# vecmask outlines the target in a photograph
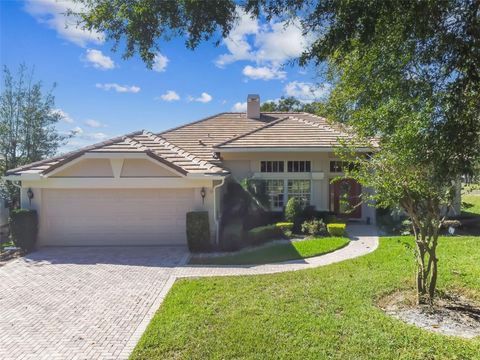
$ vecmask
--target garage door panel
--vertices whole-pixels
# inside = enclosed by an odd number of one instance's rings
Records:
[[[186,245],[185,214],[193,208],[193,189],[147,189],[143,190],[119,189],[74,189],[44,189],[42,195],[41,230],[41,245],[177,245]]]

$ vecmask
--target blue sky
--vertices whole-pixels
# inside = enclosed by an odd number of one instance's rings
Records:
[[[78,134],[62,150],[68,150],[140,129],[146,129],[156,132],[223,111],[243,111],[247,94],[259,93],[262,101],[293,95],[306,102],[324,96],[325,88],[316,88],[321,79],[317,77],[313,68],[302,68],[284,64],[298,56],[311,40],[302,36],[300,29],[294,24],[286,27],[280,22],[259,22],[241,14],[239,23],[226,40],[218,48],[210,43],[204,43],[194,51],[186,50],[183,38],[163,43],[153,69],[148,69],[138,56],[124,61],[121,57],[121,47],[117,53],[111,51],[112,43],[104,41],[102,34],[91,34],[71,26],[65,29],[66,18],[62,13],[72,4],[67,0],[30,0],[26,1],[0,1],[1,21],[0,58],[2,66],[6,65],[14,72],[22,62],[35,67],[35,78],[42,81],[48,89],[55,82],[56,107],[65,114],[65,120],[58,124],[59,131],[66,132],[75,129]]]

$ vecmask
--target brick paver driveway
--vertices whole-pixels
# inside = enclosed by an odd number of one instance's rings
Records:
[[[7,264],[0,268],[0,359],[118,359],[127,358],[162,300],[174,279],[170,276],[175,266],[181,265],[186,259],[186,249],[174,247],[116,247],[60,248],[45,248],[26,257]]]

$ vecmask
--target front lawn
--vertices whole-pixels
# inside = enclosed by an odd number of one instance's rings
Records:
[[[480,195],[474,194],[470,194],[468,195],[463,195],[462,198],[462,214],[467,215],[469,215],[480,216]]]
[[[177,281],[169,293],[132,354],[130,359],[480,359],[480,338],[465,340],[441,335],[422,330],[387,316],[376,304],[381,297],[398,289],[413,289],[414,259],[410,247],[413,243],[410,237],[382,238],[379,249],[369,255],[316,269],[270,275],[187,279]],[[460,291],[480,302],[480,237],[443,237],[439,245],[440,271],[439,288]]]
[[[206,257],[193,256],[190,261],[190,264],[232,265],[243,265],[273,263],[316,256],[334,251],[345,246],[349,243],[349,239],[340,237],[326,237],[324,238],[317,238],[297,241],[267,244],[267,245],[240,251],[236,253],[226,255]]]

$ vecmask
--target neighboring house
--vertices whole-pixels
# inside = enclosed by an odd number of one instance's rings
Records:
[[[136,132],[97,144],[51,159],[31,164],[9,171],[5,179],[22,183],[21,207],[37,209],[40,222],[39,245],[157,245],[186,244],[185,212],[196,210],[208,210],[211,219],[212,238],[216,237],[221,204],[220,199],[227,177],[239,180],[251,177],[266,180],[273,210],[281,210],[291,196],[300,197],[318,210],[333,211],[340,215],[363,221],[375,219],[375,210],[363,204],[350,214],[345,216],[343,197],[352,202],[357,201],[362,190],[359,184],[347,179],[331,185],[329,180],[342,174],[342,163],[334,156],[334,149],[340,145],[338,139],[347,137],[340,127],[329,125],[324,118],[305,113],[260,113],[260,97],[249,95],[247,113],[223,113],[156,134],[145,131]],[[359,152],[370,151],[366,148],[358,148]]]

